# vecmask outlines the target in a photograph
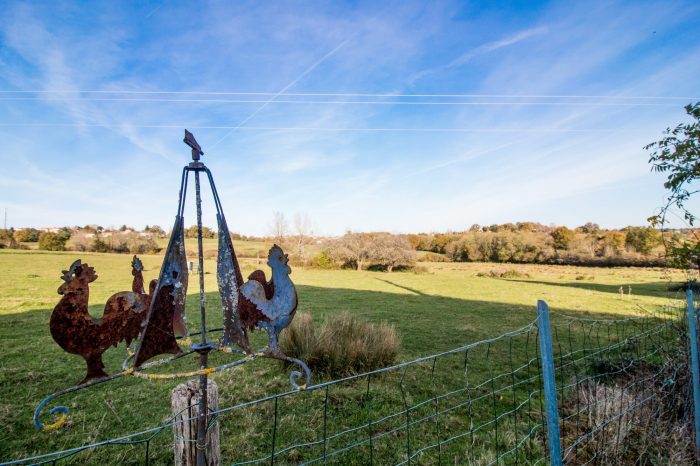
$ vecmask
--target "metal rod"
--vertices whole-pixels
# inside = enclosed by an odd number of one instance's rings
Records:
[[[540,348],[546,410],[546,419],[548,443],[550,455],[550,465],[555,466],[562,466],[562,460],[559,425],[557,397],[556,393],[555,374],[548,306],[545,301],[539,300],[537,304],[538,310],[538,323]]]
[[[689,333],[689,342],[690,350],[693,388],[694,410],[695,442],[695,448],[696,460],[700,461],[700,376],[698,350],[697,329],[697,323],[692,289],[687,289],[687,305]]]
[[[197,221],[198,259],[200,298],[201,338],[202,351],[200,351],[200,369],[205,369],[208,365],[208,352],[206,348],[207,341],[206,330],[205,304],[204,283],[203,256],[202,227],[202,217],[200,184],[199,171],[195,169],[195,185]],[[206,466],[206,442],[207,420],[207,387],[208,377],[206,373],[199,376],[199,416],[197,424],[196,457],[196,462],[197,466]]]
[[[199,171],[195,171],[196,208],[197,212],[197,230],[198,252],[199,291],[200,297],[201,339],[202,346],[207,343],[206,328],[205,300],[204,285],[203,254],[202,223],[201,195]]]

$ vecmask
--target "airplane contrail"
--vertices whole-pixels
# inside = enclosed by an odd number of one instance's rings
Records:
[[[231,134],[249,121],[278,97],[281,95],[310,73],[344,46],[349,41],[346,39],[308,68],[301,74],[268,100],[265,102],[252,113],[218,140],[209,147],[212,148],[216,146]]]

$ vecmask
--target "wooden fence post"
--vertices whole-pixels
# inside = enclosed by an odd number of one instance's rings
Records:
[[[197,417],[199,413],[198,404],[199,382],[193,379],[184,384],[180,384],[173,389],[171,399],[172,403],[174,443],[174,462],[176,466],[196,466]],[[217,420],[208,429],[206,437],[206,466],[218,466],[220,462],[220,447],[219,424]],[[207,403],[210,411],[218,409],[218,390],[215,382],[209,379],[207,389]],[[189,418],[189,421],[182,421]]]

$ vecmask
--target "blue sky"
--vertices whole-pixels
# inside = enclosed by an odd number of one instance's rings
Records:
[[[190,153],[181,141],[184,127],[192,130],[205,151],[204,160],[213,171],[231,230],[249,234],[268,234],[273,212],[309,214],[317,234],[338,234],[348,229],[399,232],[461,230],[473,225],[527,220],[576,226],[591,220],[609,228],[643,223],[663,201],[662,177],[650,173],[643,145],[660,138],[664,128],[686,120],[683,105],[700,98],[700,5],[697,1],[563,2],[168,2],[4,2],[0,14],[0,128],[1,135],[0,206],[8,209],[8,226],[159,224],[168,229],[175,215],[180,170]],[[205,196],[205,224],[214,225],[213,207]],[[185,223],[194,223],[194,209],[190,204]]]

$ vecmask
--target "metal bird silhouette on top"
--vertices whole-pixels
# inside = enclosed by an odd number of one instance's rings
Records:
[[[135,255],[132,264],[132,291],[118,292],[108,299],[102,319],[95,319],[88,312],[89,284],[98,278],[93,268],[77,259],[63,274],[64,283],[57,291],[63,296],[51,315],[50,327],[53,338],[65,351],[82,356],[87,363],[87,373],[80,384],[45,397],[34,412],[34,424],[40,430],[51,430],[59,427],[65,421],[68,410],[64,405],[51,409],[51,413],[62,413],[61,419],[45,427],[40,420],[41,412],[48,402],[60,396],[126,376],[155,379],[199,376],[205,403],[206,394],[206,379],[209,374],[240,365],[257,357],[265,357],[288,361],[300,367],[303,372],[293,370],[289,379],[293,387],[302,389],[311,384],[311,373],[304,362],[284,354],[279,347],[279,334],[292,322],[298,303],[297,291],[289,276],[291,272],[287,256],[279,246],[273,245],[269,252],[267,264],[271,269],[271,279],[267,281],[264,271],[256,270],[244,281],[211,171],[199,160],[204,153],[192,134],[186,130],[184,141],[192,150],[192,162],[183,168],[177,213],[157,280],[151,280],[148,292],[144,291],[143,265]],[[208,329],[206,325],[202,239],[200,174],[205,174],[210,184],[216,210],[218,229],[217,281],[225,325],[219,329]],[[190,333],[187,328],[185,309],[189,279],[184,231],[184,210],[189,173],[194,173],[196,195],[198,238],[200,327],[198,332]],[[128,349],[133,339],[138,342],[124,361],[121,372],[108,376],[101,356],[109,347],[125,341]],[[153,373],[149,370],[195,353],[200,357],[198,370],[178,373]],[[209,367],[207,356],[212,349],[242,355],[237,360],[215,367]],[[264,349],[253,351],[247,333],[257,329],[265,330],[269,342]],[[208,340],[207,333],[222,331],[221,339]],[[198,429],[198,439],[205,433],[203,420]],[[190,342],[193,336],[199,336],[199,343]],[[302,376],[306,380],[300,385],[296,382]],[[162,354],[170,356],[151,361]]]

